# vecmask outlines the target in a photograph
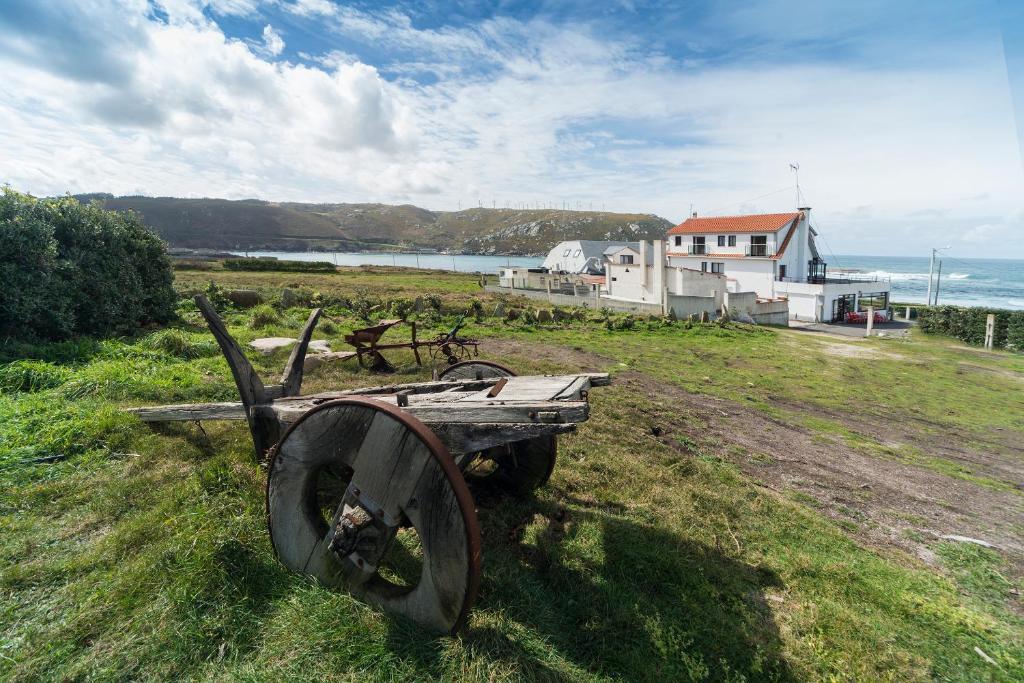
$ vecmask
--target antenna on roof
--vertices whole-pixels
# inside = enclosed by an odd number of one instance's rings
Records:
[[[796,179],[796,207],[799,207],[801,203],[800,197],[799,180],[799,169],[800,167],[798,162],[794,163],[790,163],[789,166],[791,170],[795,173]]]

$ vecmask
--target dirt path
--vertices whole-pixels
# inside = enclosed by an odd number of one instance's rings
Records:
[[[928,544],[947,534],[982,539],[1000,548],[1012,562],[1017,576],[1024,572],[1024,544],[1020,532],[1024,498],[1018,491],[1000,491],[919,466],[859,451],[838,440],[834,442],[802,427],[775,419],[755,409],[735,402],[688,391],[633,370],[616,374],[616,384],[643,394],[653,401],[680,407],[660,417],[660,438],[665,444],[682,449],[678,437],[683,434],[705,450],[732,462],[769,489],[808,495],[822,512],[842,522],[855,535],[869,544],[897,546],[929,562],[935,561]],[[613,370],[617,362],[600,354],[559,346],[530,343],[529,350],[509,340],[488,340],[487,350],[504,357],[521,356],[587,371]],[[1021,463],[997,454],[976,452],[952,432],[943,435],[943,448],[928,452],[943,458],[957,458],[987,470],[1011,476],[1021,475]],[[923,449],[934,448],[915,431],[904,431],[882,416],[860,415],[846,426],[865,435],[906,440]],[[823,409],[788,404],[787,409],[821,416]],[[846,416],[838,412],[827,416],[843,421]],[[1020,443],[1024,435],[1013,434],[1013,442]]]

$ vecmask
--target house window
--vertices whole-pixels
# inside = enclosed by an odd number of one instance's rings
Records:
[[[766,244],[767,237],[764,235],[755,235],[751,237],[750,250],[750,256],[767,256],[767,242]]]
[[[879,292],[877,293],[863,293],[858,297],[857,306],[858,311],[862,312],[866,312],[868,307],[872,307],[875,311],[881,311],[888,308],[889,292]]]
[[[691,248],[691,254],[696,254],[698,255],[706,253],[706,245],[704,236],[693,236],[693,242]]]
[[[677,234],[674,238],[674,242],[675,246],[682,246],[682,236]]]
[[[736,245],[736,235],[729,235],[728,238],[728,246],[731,247],[735,247]]]
[[[619,264],[630,265],[634,263],[633,259],[633,255],[629,254],[623,254],[625,255],[620,255],[619,260]]]
[[[785,279],[787,274],[787,266],[784,264],[779,264],[779,280],[781,281]]]
[[[724,262],[711,262],[711,273],[724,273]]]
[[[717,246],[722,247],[726,246],[726,236],[724,235],[719,235],[717,238]]]
[[[703,272],[707,272],[708,268],[708,262],[702,262],[701,265],[701,271]]]

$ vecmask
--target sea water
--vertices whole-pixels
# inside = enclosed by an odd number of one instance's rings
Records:
[[[978,259],[943,256],[941,279],[939,286],[939,304],[1024,309],[1024,261],[1005,259]],[[272,256],[281,259],[330,262],[340,265],[391,265],[463,272],[497,273],[503,267],[539,267],[543,261],[542,257],[426,254],[402,254],[367,252],[254,252],[247,252],[250,257]],[[894,257],[837,255],[828,258],[828,274],[837,277],[847,274],[882,278],[890,281],[893,302],[925,303],[928,288],[929,262],[928,257]]]

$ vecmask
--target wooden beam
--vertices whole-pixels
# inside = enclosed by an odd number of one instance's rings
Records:
[[[305,358],[310,340],[317,322],[323,309],[316,308],[311,313],[298,339],[298,343],[294,346],[281,378],[282,396],[296,396],[300,394],[303,375]]]

